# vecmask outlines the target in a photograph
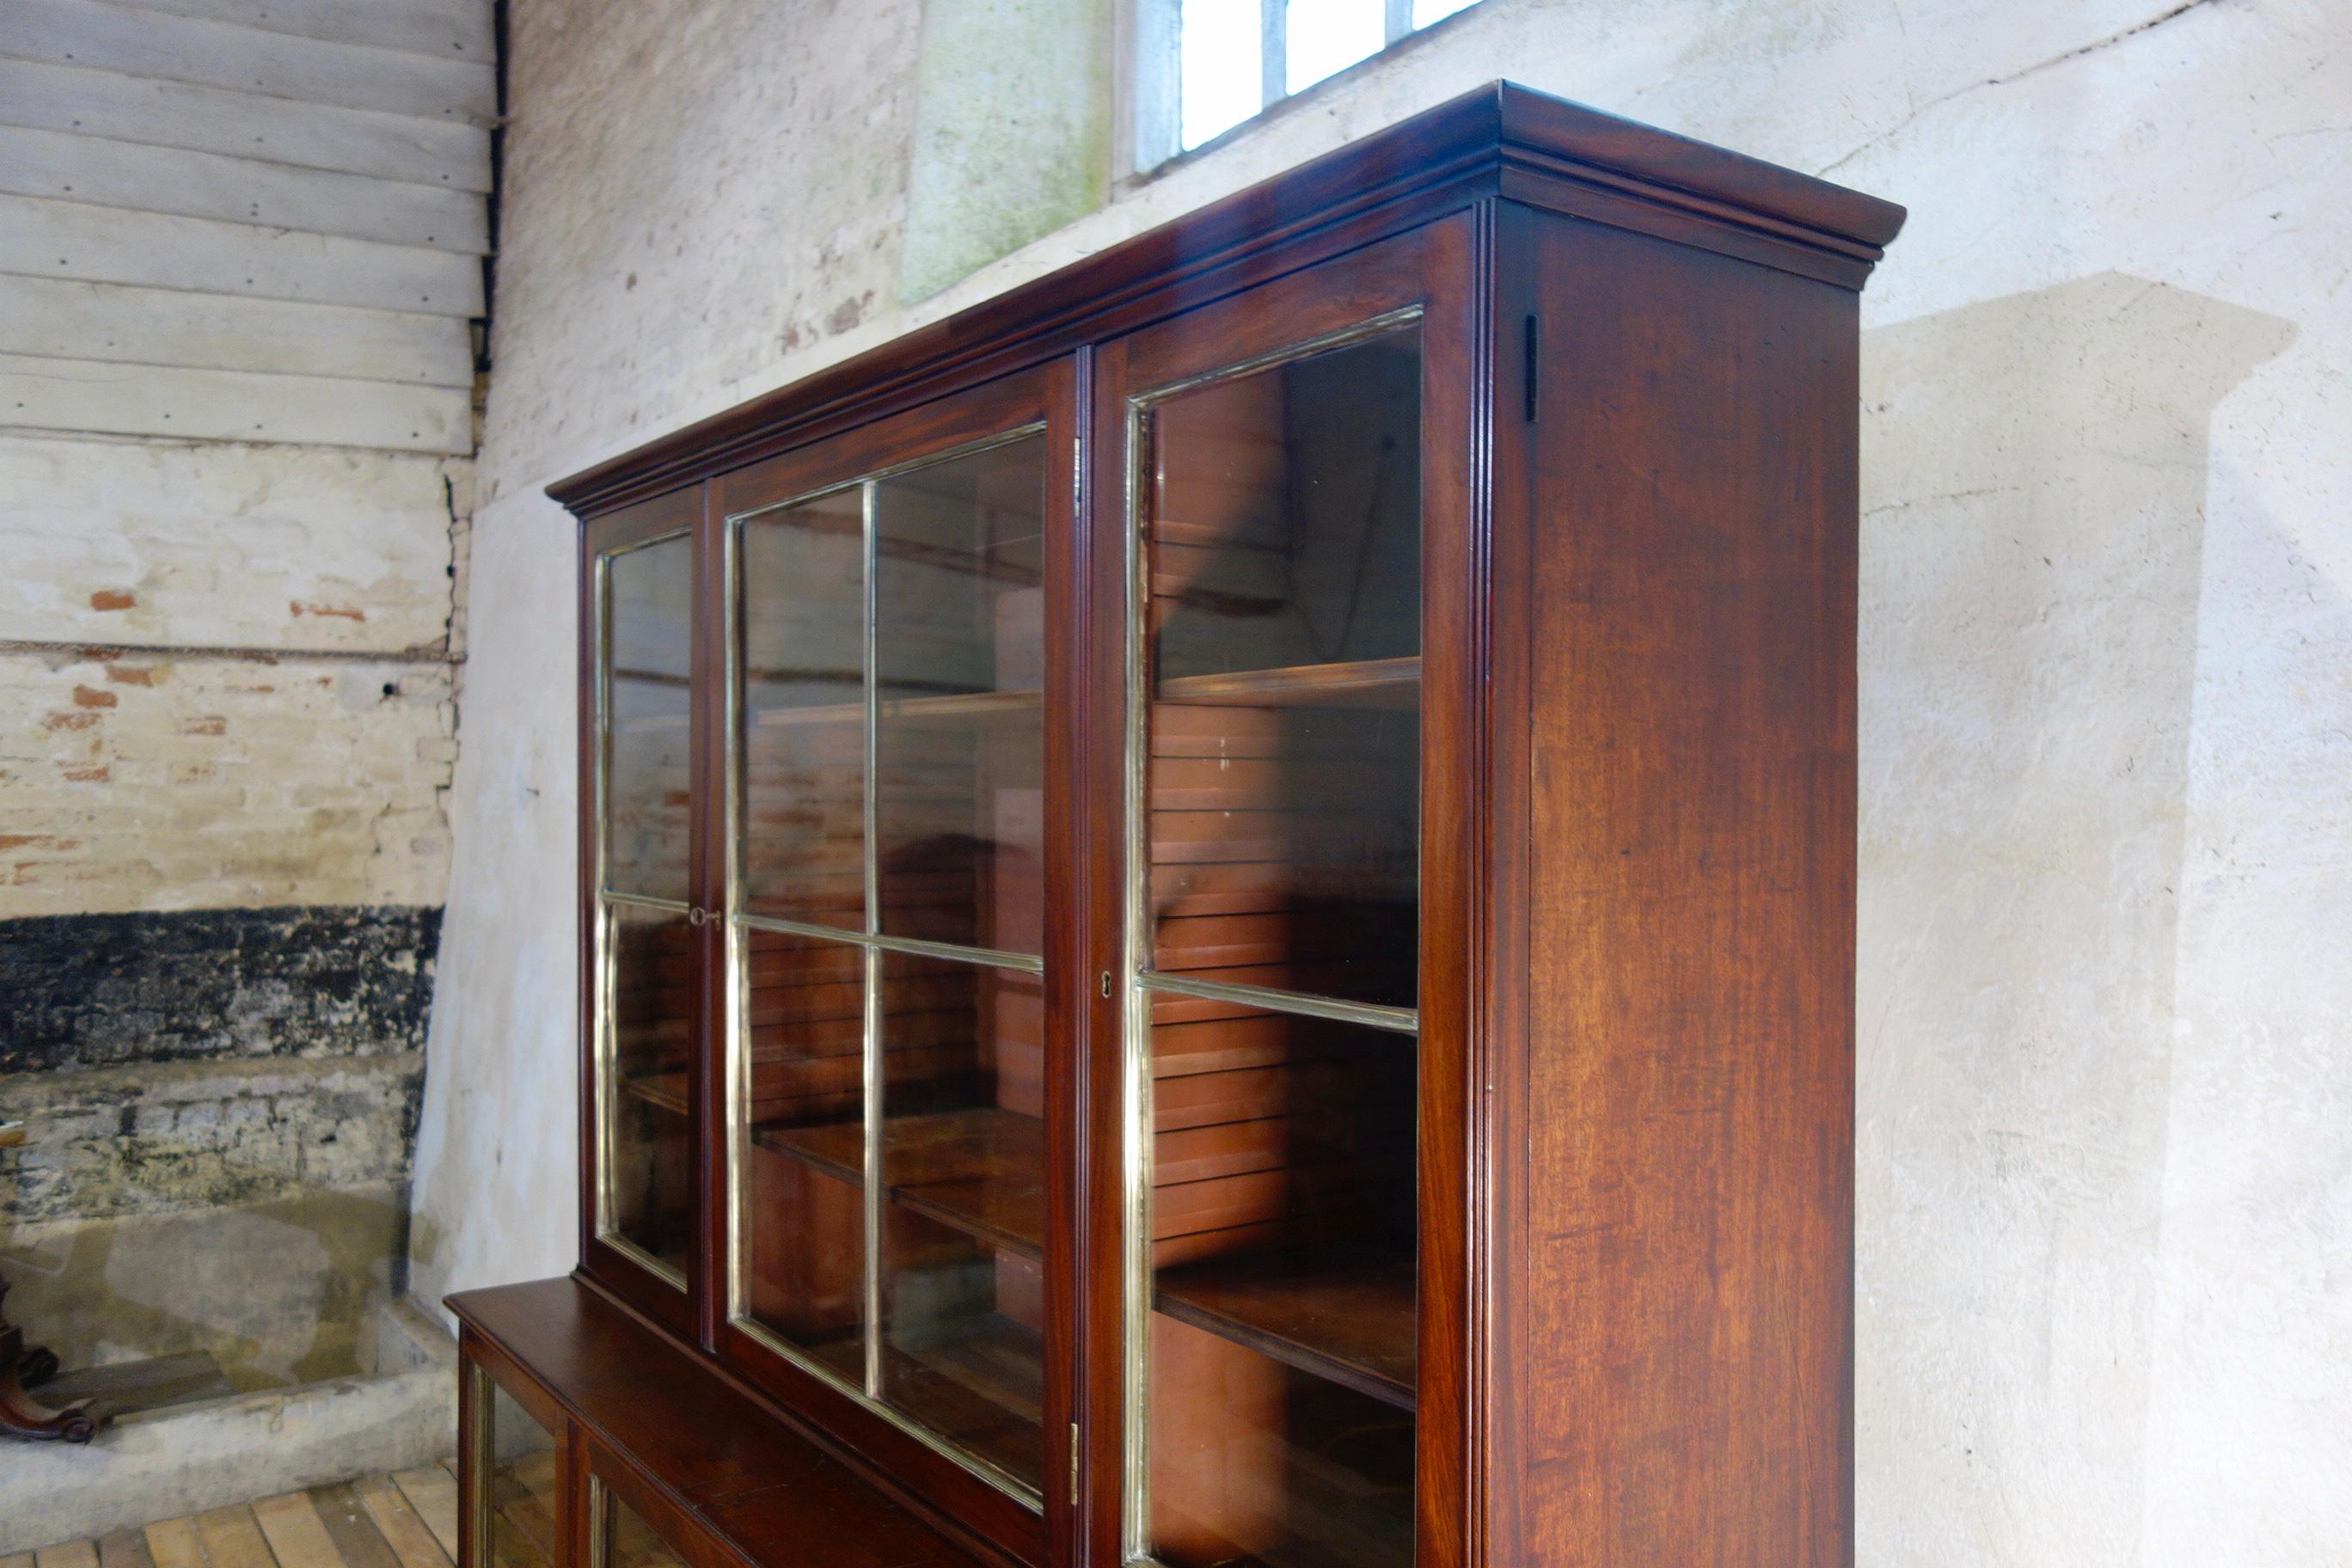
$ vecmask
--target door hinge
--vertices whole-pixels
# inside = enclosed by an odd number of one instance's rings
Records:
[[[1078,1425],[1074,1422],[1069,1425],[1068,1501],[1074,1510],[1079,1503],[1080,1432]]]
[[[1538,416],[1539,328],[1538,319],[1533,312],[1525,316],[1523,336],[1523,383],[1524,419],[1529,423],[1535,422]]]

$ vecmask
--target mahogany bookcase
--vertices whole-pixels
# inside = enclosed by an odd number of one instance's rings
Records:
[[[1506,1564],[1832,1568],[1852,1562],[1852,1205],[1857,293],[1904,215],[1878,199],[1500,83],[551,488],[580,519],[582,1264],[571,1279],[462,1293],[467,1567],[505,1562],[1480,1568]]]

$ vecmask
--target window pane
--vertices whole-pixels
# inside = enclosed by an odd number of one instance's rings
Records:
[[[948,960],[892,953],[885,956],[886,1005],[880,1037],[888,1070],[883,1145],[883,1393],[887,1401],[960,1447],[1034,1488],[1041,1484],[1044,1301],[1044,1000],[1038,976]]]
[[[746,1137],[740,1173],[742,1231],[740,1243],[746,1310],[756,1322],[858,1387],[865,1386],[864,1039],[866,952],[856,946],[753,928],[741,931],[744,1041],[741,1089]]]
[[[688,1036],[694,984],[695,943],[686,917],[669,910],[616,902],[607,905],[605,943],[609,958],[610,1072],[604,1090],[609,1142],[604,1163],[608,1230],[682,1275],[691,1248],[688,1095]]]
[[[692,548],[683,533],[606,557],[606,808],[605,886],[616,891],[684,901],[688,896],[691,738]]]
[[[1416,29],[1466,9],[1477,0],[1414,0],[1412,23]]]
[[[1420,554],[1420,352],[1415,327],[1171,397],[1155,410],[1150,426],[1148,824],[1154,969],[1393,1007],[1414,1005],[1418,945]]]
[[[741,621],[742,899],[745,911],[862,931],[865,922],[864,834],[864,587],[863,488],[854,486],[811,500],[754,515],[740,523]]]
[[[1042,526],[1045,478],[1044,437],[1029,437],[886,479],[876,485],[877,840],[880,930],[887,934],[1034,954],[1042,950],[1044,594]]]
[[[486,1373],[475,1372],[490,1392],[489,1426],[483,1498],[476,1506],[487,1510],[491,1563],[496,1565],[551,1563],[558,1560],[556,1512],[557,1460],[552,1436]]]
[[[1151,1307],[1149,1353],[1150,1521],[1154,1555],[1173,1568],[1223,1568],[1228,1564],[1401,1565],[1411,1562],[1417,1330],[1414,1138],[1416,1046],[1411,1035],[1191,998],[1162,995],[1153,1004],[1151,1035]]]
[[[1385,43],[1383,0],[1287,0],[1285,62],[1286,92],[1296,92],[1380,51]]]
[[[1192,149],[1256,113],[1261,106],[1262,28],[1259,0],[1182,0],[1180,25],[1180,58],[1182,148]]]

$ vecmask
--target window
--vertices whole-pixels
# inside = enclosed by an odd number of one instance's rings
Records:
[[[1210,141],[1287,97],[1377,54],[1423,27],[1469,7],[1476,0],[1131,0],[1137,22],[1136,168],[1147,169]]]

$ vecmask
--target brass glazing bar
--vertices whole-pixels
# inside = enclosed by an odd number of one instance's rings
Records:
[[[1137,985],[1146,991],[1244,1005],[1268,1011],[1340,1021],[1402,1034],[1417,1034],[1418,1010],[1349,1002],[1252,985],[1223,983],[1160,973],[1147,973],[1137,975]]]
[[[862,1040],[863,1063],[864,1337],[866,1394],[877,1401],[882,1397],[881,1310],[882,1176],[885,1079],[881,1039],[882,953],[871,944],[865,950]],[[877,484],[870,479],[864,483],[862,500],[863,830],[862,835],[866,935],[870,939],[879,931],[878,823],[878,744],[877,534]]]
[[[739,921],[748,929],[765,930],[910,955],[937,957],[996,968],[1039,974],[1043,970],[1043,960],[1036,955],[876,933],[870,934],[822,924],[766,916],[741,915]]]
[[[655,896],[628,893],[604,889],[600,892],[604,901],[656,910],[677,914],[689,914],[693,906],[688,901]]]

